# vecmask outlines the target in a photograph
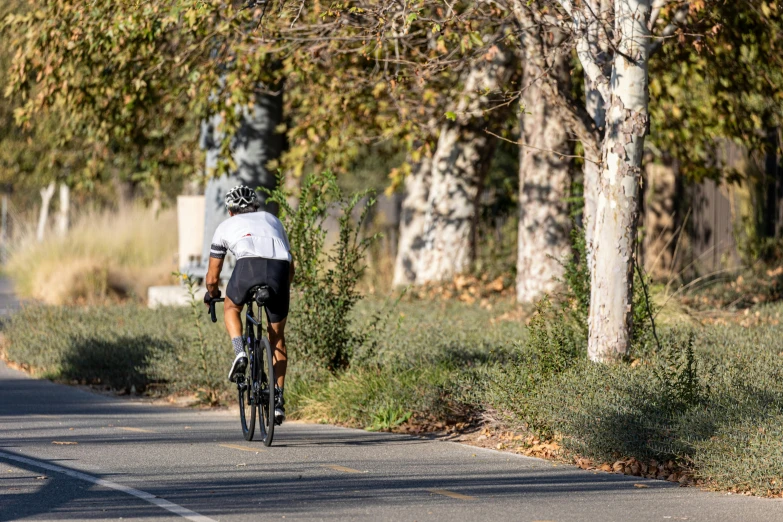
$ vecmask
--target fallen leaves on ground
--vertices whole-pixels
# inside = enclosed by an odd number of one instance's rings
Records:
[[[462,274],[454,277],[451,281],[426,284],[410,289],[408,295],[412,298],[435,300],[434,299],[450,300],[455,298],[465,303],[472,304],[478,301],[483,308],[491,309],[492,305],[487,298],[491,296],[508,295],[513,294],[513,279],[507,275],[500,276],[491,280],[485,275],[478,277],[472,275]]]
[[[457,440],[461,442],[477,446],[516,453],[524,455],[552,460],[567,461],[568,457],[562,447],[559,437],[549,440],[543,440],[536,436],[522,433],[485,426],[478,431],[460,436]],[[702,481],[694,478],[692,470],[688,469],[672,460],[661,462],[654,460],[646,462],[633,458],[619,459],[612,462],[596,462],[586,457],[576,457],[570,461],[580,468],[586,470],[601,471],[667,481],[677,483],[681,486],[704,485]],[[634,487],[650,487],[641,484]]]
[[[677,464],[671,460],[660,463],[654,459],[648,462],[643,462],[633,458],[618,460],[612,463],[594,463],[590,459],[582,458],[576,458],[574,462],[579,467],[586,470],[598,470],[615,473],[661,480],[665,480],[678,483],[682,485],[691,485],[701,483],[695,480],[691,471]]]

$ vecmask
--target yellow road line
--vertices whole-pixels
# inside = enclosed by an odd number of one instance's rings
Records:
[[[244,451],[252,452],[256,452],[265,451],[264,449],[258,448],[252,448],[238,445],[228,444],[218,444],[218,446],[233,449]]]
[[[441,489],[428,489],[429,492],[445,496],[452,498],[464,500],[477,500],[476,497],[461,494],[447,490]]]
[[[153,431],[146,429],[131,427],[119,427],[119,429],[127,431],[145,433],[157,433]]]
[[[361,471],[354,469],[338,465],[324,465],[321,467],[329,468],[338,471],[349,473],[362,473]]]

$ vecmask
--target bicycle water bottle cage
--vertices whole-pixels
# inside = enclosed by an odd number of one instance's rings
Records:
[[[254,299],[259,306],[264,306],[266,302],[270,297],[270,288],[265,285],[257,287],[254,294]]]

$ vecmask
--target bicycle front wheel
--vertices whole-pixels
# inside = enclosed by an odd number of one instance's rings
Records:
[[[255,370],[255,357],[253,353],[248,353],[248,366],[245,372],[245,375],[240,377],[237,382],[239,410],[242,429],[245,440],[249,441],[253,440],[255,427],[256,415],[256,405],[254,400],[253,377]]]
[[[261,341],[258,352],[258,374],[260,387],[262,391],[259,395],[258,407],[259,415],[259,427],[261,436],[265,446],[270,446],[273,440],[275,423],[274,421],[275,395],[274,391],[275,385],[275,377],[273,363],[273,356],[271,346],[267,338],[265,336]]]

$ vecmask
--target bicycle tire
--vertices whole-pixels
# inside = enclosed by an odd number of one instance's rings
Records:
[[[238,380],[237,389],[241,423],[244,439],[248,441],[252,441],[254,436],[256,417],[256,405],[252,399],[254,394],[253,391],[253,374],[255,370],[255,358],[253,353],[248,353],[248,365],[245,376]]]
[[[275,378],[271,345],[266,337],[262,337],[260,344],[260,349],[258,351],[258,371],[260,387],[262,391],[259,395],[258,407],[259,421],[259,428],[262,439],[265,446],[271,446],[273,440],[275,423],[274,418],[274,413],[275,401],[274,396]]]

